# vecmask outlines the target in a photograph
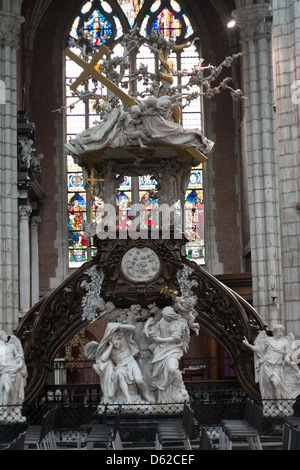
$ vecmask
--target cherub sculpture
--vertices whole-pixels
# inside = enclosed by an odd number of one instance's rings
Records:
[[[185,297],[187,298],[177,296],[174,302],[174,306],[175,310],[187,320],[190,329],[196,333],[196,335],[199,335],[199,325],[195,320],[195,312],[194,308],[196,301],[196,297]]]
[[[296,363],[292,361],[292,356],[295,349],[294,344],[294,335],[291,333],[285,336],[285,328],[281,325],[276,325],[272,330],[273,336],[268,336],[265,331],[261,331],[256,338],[252,346],[245,337],[244,344],[254,352],[255,376],[255,380],[259,385],[264,407],[264,414],[269,416],[284,415],[293,415],[293,405],[297,396],[300,394],[300,372]]]

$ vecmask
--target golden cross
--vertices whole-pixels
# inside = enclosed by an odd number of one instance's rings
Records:
[[[116,85],[110,80],[96,69],[98,63],[105,53],[106,53],[110,50],[104,45],[102,45],[99,50],[97,54],[95,54],[90,63],[85,61],[72,52],[69,48],[65,49],[65,55],[67,56],[83,69],[83,71],[81,74],[70,87],[72,91],[75,91],[80,84],[89,76],[90,76],[101,83],[105,86],[123,101],[130,106],[132,106],[136,104],[135,100],[129,95],[124,92]]]
[[[90,222],[92,225],[93,221],[93,202],[95,195],[95,183],[99,181],[104,181],[104,179],[99,178],[95,178],[95,171],[93,167],[91,170],[91,174],[90,178],[85,178],[84,181],[88,182],[90,186],[90,197],[91,201],[90,214]]]

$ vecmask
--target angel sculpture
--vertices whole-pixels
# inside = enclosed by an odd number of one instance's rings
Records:
[[[190,337],[189,327],[186,319],[176,312],[171,305],[163,308],[162,312],[162,317],[155,323],[151,317],[146,323],[144,331],[146,335],[151,341],[149,348],[153,353],[151,364],[152,364],[151,389],[157,392],[157,402],[162,403],[181,403],[189,399],[188,394],[179,367],[179,361],[188,348]]]
[[[194,308],[196,301],[196,297],[185,297],[187,298],[177,296],[175,299],[174,303],[174,307],[177,312],[183,316],[187,321],[190,329],[195,332],[198,337],[199,334],[199,329],[200,329],[199,325],[195,320],[195,312]]]
[[[27,370],[24,358],[24,354],[20,340],[14,335],[8,336],[5,331],[1,330],[0,333],[0,398],[1,412],[0,421],[19,422],[25,421],[26,418],[21,415],[21,409],[24,399],[24,393],[27,376]]]
[[[294,351],[294,336],[291,332],[285,337],[285,328],[281,325],[275,325],[272,330],[274,336],[268,337],[265,331],[261,331],[256,338],[252,346],[245,337],[243,343],[254,352],[255,380],[259,385],[264,407],[264,414],[268,416],[285,415],[293,415],[293,405],[297,396],[300,394],[300,372],[298,366],[292,359],[292,355]]]
[[[116,322],[110,322],[107,326],[103,338],[100,343],[93,341],[86,344],[84,351],[86,356],[90,359],[95,359],[94,369],[100,378],[100,384],[102,392],[102,403],[134,403],[141,402],[143,398],[148,402],[152,402],[153,398],[148,391],[139,366],[135,358],[139,352],[138,347],[132,336],[136,326],[128,324],[123,324]]]

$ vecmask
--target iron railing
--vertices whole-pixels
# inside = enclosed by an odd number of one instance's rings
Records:
[[[49,409],[56,408],[54,430],[58,446],[76,447],[79,434],[83,443],[90,424],[98,422],[110,422],[114,416],[113,408],[119,412],[121,417],[120,431],[123,441],[142,448],[151,447],[155,434],[155,429],[160,416],[172,416],[181,410],[182,404],[170,404],[156,405],[152,408],[143,403],[138,404],[134,414],[127,404],[116,404],[112,406],[100,406],[100,396],[98,391],[94,394],[90,394],[88,401],[86,395],[78,394],[74,392],[70,395],[61,397],[59,401],[50,401],[46,395],[42,397],[33,405],[24,406],[22,410],[23,422],[14,421],[15,407],[5,407],[6,421],[0,422],[0,448],[14,439],[30,425],[37,425],[41,423],[42,418]],[[212,440],[218,442],[221,419],[242,419],[244,415],[247,396],[242,390],[226,388],[220,389],[213,388],[191,394],[190,405],[194,412],[194,439],[197,441],[201,427],[205,427],[208,431]],[[264,416],[261,433],[262,440],[282,441],[283,427],[286,417],[283,409],[281,417],[276,413],[272,416]],[[294,416],[300,416],[300,405],[298,399],[294,405]],[[286,400],[286,411],[290,406],[290,401]],[[72,395],[72,400],[68,399]],[[4,410],[0,408],[0,413]]]

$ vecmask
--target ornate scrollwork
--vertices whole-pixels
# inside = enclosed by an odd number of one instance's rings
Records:
[[[243,343],[244,335],[251,339],[255,333],[265,328],[257,313],[249,304],[238,297],[232,291],[203,269],[187,259],[182,253],[183,240],[142,239],[136,240],[129,239],[125,240],[99,240],[98,255],[80,268],[60,286],[34,306],[22,320],[16,333],[23,343],[23,348],[28,371],[28,380],[26,390],[26,402],[33,401],[41,392],[57,351],[90,321],[84,314],[85,307],[89,308],[95,304],[88,301],[89,293],[94,292],[97,300],[112,301],[118,309],[135,304],[147,306],[155,302],[161,307],[168,304],[169,300],[164,294],[164,288],[185,296],[195,296],[197,300],[194,308],[197,313],[197,320],[228,352],[233,362],[237,376],[243,387],[251,396],[258,397],[258,389],[253,376],[253,358]],[[151,248],[159,259],[161,264],[156,276],[152,280],[138,282],[123,275],[121,265],[123,255],[133,248],[140,249]]]

